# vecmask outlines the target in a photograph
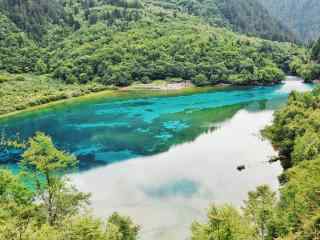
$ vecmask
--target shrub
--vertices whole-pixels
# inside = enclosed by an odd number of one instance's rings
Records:
[[[18,76],[14,79],[17,81],[25,81],[26,80],[25,77],[21,76]]]

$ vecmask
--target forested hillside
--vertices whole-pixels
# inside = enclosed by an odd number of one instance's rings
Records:
[[[319,39],[312,44],[311,44],[307,51],[307,53],[304,57],[300,58],[295,57],[291,62],[290,65],[290,72],[294,74],[302,77],[306,82],[310,82],[314,80],[319,80],[320,76],[320,39]]]
[[[271,17],[267,10],[256,0],[207,0],[203,1],[181,0],[178,1],[172,0],[159,1],[155,0],[149,0],[150,3],[156,4],[165,8],[178,9],[193,15],[202,17],[207,22],[213,25],[224,27],[226,27],[235,31],[249,35],[262,37],[263,38],[278,41],[296,41],[295,35],[287,28],[277,20],[275,18]]]
[[[51,1],[45,0],[19,1],[21,0],[0,0],[0,11],[15,23],[18,28],[28,34],[32,38],[37,40],[41,40],[44,35],[48,33],[48,29],[53,25],[62,26],[65,28],[68,26],[72,26],[76,25],[74,20],[72,14],[67,14],[62,4],[56,0]]]
[[[0,13],[0,69],[4,69],[10,72],[25,72],[32,71],[35,64],[39,56],[37,52],[38,46],[31,40],[30,40],[26,34],[16,27],[16,25],[10,21],[7,17]]]
[[[297,40],[293,33],[287,28],[270,15],[267,10],[263,8],[259,2],[255,0],[221,0],[216,2],[218,6],[224,16],[231,25],[233,30],[252,35],[258,36],[263,38],[272,40],[277,41],[289,41],[293,42]]]
[[[319,14],[320,10],[320,2],[317,0],[263,0],[259,0],[270,12],[270,14],[279,20],[285,25],[289,27],[293,31],[294,31],[298,38],[305,42],[316,40],[320,35],[320,18]]]
[[[290,31],[268,13],[257,0],[217,0],[195,1],[189,0],[179,1],[167,0],[163,1],[151,0],[140,1],[132,1],[131,7],[144,4],[149,6],[156,5],[165,8],[184,12],[201,17],[209,23],[215,25],[228,27],[236,31],[273,40],[282,41],[294,41],[295,37]],[[32,1],[18,1],[0,0],[0,10],[8,17],[22,30],[26,32],[35,39],[40,40],[52,25],[56,25],[78,29],[80,23],[75,19],[75,15],[84,8],[86,17],[89,17],[88,9],[102,4],[100,3],[115,5],[130,8],[130,2],[127,7],[122,1],[106,1],[94,0],[78,1],[56,0],[50,1],[46,0]],[[67,4],[71,8],[69,12],[66,8]]]
[[[292,43],[280,43],[242,35],[231,30],[281,41],[293,40],[293,36],[267,14],[265,10],[255,1],[216,0],[212,1],[188,1],[124,0],[120,1],[108,0],[42,0],[16,1],[0,0],[0,21],[1,26],[0,70],[14,74],[27,74],[45,75],[47,76],[33,79],[30,75],[16,78],[5,73],[0,76],[2,84],[0,98],[7,103],[2,105],[0,112],[4,113],[71,96],[79,96],[90,90],[105,89],[100,85],[111,86],[127,86],[135,82],[149,83],[155,80],[162,80],[168,82],[180,82],[188,80],[199,86],[212,84],[225,83],[241,85],[256,84],[273,84],[283,80],[285,72],[290,72],[290,62],[304,58],[306,52]],[[43,93],[43,89],[56,88],[56,84],[61,84],[61,92],[57,95],[52,92]],[[29,89],[23,94],[13,89]],[[94,85],[87,87],[77,86],[91,83]],[[81,92],[74,92],[75,89],[82,89]],[[68,91],[68,85],[72,90]]]
[[[252,13],[256,7],[242,5],[241,21],[234,19],[234,12],[239,6],[231,1],[211,3],[217,14],[202,13],[208,9],[204,3],[200,8],[179,7],[181,3],[175,5],[179,9],[165,8],[157,4],[134,1],[70,1],[48,2],[44,0],[39,2],[27,1],[17,1],[13,5],[3,0],[0,3],[0,9],[9,20],[4,23],[9,31],[20,31],[25,33],[25,40],[30,42],[26,49],[38,46],[38,53],[30,60],[22,60],[21,66],[15,68],[14,63],[3,64],[2,69],[12,72],[36,71],[40,74],[47,73],[54,73],[55,77],[69,82],[87,82],[93,80],[122,85],[127,85],[132,81],[145,79],[144,81],[174,77],[186,79],[192,79],[197,76],[203,82],[215,82],[217,77],[222,81],[228,81],[237,78],[233,73],[250,73],[242,79],[246,81],[259,80],[254,67],[264,67],[266,58],[262,62],[257,60],[255,54],[249,49],[252,47],[269,55],[270,63],[280,66],[280,59],[273,59],[272,51],[282,47],[256,39],[247,39],[233,34],[227,31],[208,26],[205,21],[187,14],[185,10],[189,8],[188,13],[201,16],[213,25],[222,16],[221,22],[235,29],[251,34],[255,29],[241,28],[260,21],[244,17],[252,17]],[[213,65],[220,64],[216,70],[225,73],[224,77],[203,66],[205,64]],[[233,61],[224,61],[231,52],[238,55],[239,59],[232,58]],[[261,18],[262,23],[270,26],[270,22]],[[283,45],[282,51],[286,51],[290,48]],[[266,30],[265,34],[272,37],[266,28],[260,27]],[[6,38],[11,37],[10,32],[4,34]],[[278,56],[288,58],[288,56],[279,53]],[[247,62],[241,66],[235,66],[241,62]],[[18,45],[14,51],[21,51]],[[210,54],[219,55],[209,58]],[[163,46],[155,50],[154,46]],[[204,56],[197,54],[200,50]],[[282,31],[274,31],[280,34]],[[177,67],[181,69],[171,69]],[[175,56],[179,53],[180,57]]]
[[[169,12],[165,16],[155,8],[152,14],[129,26],[119,24],[125,31],[111,31],[102,24],[98,24],[82,29],[63,41],[56,52],[52,56],[48,63],[55,77],[64,81],[85,83],[92,80],[104,83],[125,86],[136,81],[147,83],[153,80],[168,80],[175,78],[186,80],[190,79],[198,85],[214,84],[224,82],[243,84],[279,81],[284,77],[281,68],[284,72],[292,56],[299,53],[299,49],[292,48],[290,44],[280,44],[239,36],[225,30],[209,27],[197,20],[183,15],[175,15]]]

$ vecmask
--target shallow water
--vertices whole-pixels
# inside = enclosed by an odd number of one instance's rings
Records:
[[[195,219],[203,219],[206,207],[211,203],[233,203],[239,206],[246,197],[247,192],[262,184],[269,184],[275,189],[278,185],[277,178],[282,168],[277,164],[266,163],[275,152],[267,141],[262,141],[259,132],[263,127],[271,122],[273,111],[286,101],[288,93],[293,90],[307,91],[313,87],[291,79],[282,85],[270,87],[241,88],[237,89],[199,93],[190,95],[117,99],[116,100],[102,99],[25,115],[1,121],[0,129],[8,136],[14,136],[17,131],[22,138],[30,137],[37,131],[43,131],[52,136],[57,145],[77,155],[80,160],[80,171],[70,176],[80,190],[92,193],[92,207],[99,216],[106,216],[116,211],[129,215],[142,226],[141,239],[185,239],[188,234],[191,222]],[[15,153],[2,152],[0,159],[4,164],[15,166],[13,159],[18,160]],[[237,165],[246,164],[246,170],[242,172],[236,171]]]

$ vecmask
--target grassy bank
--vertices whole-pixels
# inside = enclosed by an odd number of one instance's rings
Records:
[[[144,87],[142,84],[136,84],[129,87],[120,89],[95,83],[83,84],[67,84],[51,79],[47,76],[37,76],[25,74],[18,75],[14,75],[6,73],[0,73],[0,119],[2,119],[24,113],[26,113],[65,104],[79,103],[83,101],[95,100],[101,98],[126,98],[154,96],[189,94],[214,90],[224,89],[228,86],[222,85],[211,87],[196,87],[189,84],[177,86],[176,84],[170,85],[171,84],[164,85],[157,81],[153,84],[149,84]]]
[[[66,84],[62,82],[50,79],[48,76],[38,76],[26,74],[16,75],[5,73],[0,73],[0,115],[3,115],[18,111],[26,110],[27,109],[57,101],[68,99],[85,95],[96,92],[101,92],[112,88],[99,84],[94,83],[79,85],[81,84]]]

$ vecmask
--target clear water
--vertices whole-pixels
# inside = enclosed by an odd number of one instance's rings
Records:
[[[257,87],[208,92],[177,96],[147,97],[130,97],[111,99],[103,98],[81,103],[67,105],[3,120],[0,123],[0,129],[7,136],[14,136],[17,132],[23,139],[31,136],[37,131],[42,131],[52,136],[57,145],[77,155],[80,160],[79,172],[69,176],[81,191],[92,192],[92,207],[95,213],[104,217],[116,211],[132,216],[135,221],[142,225],[141,239],[186,239],[192,220],[204,218],[205,208],[211,203],[233,203],[239,205],[246,198],[246,193],[261,184],[268,184],[275,188],[278,186],[277,178],[282,168],[277,164],[267,164],[268,159],[275,153],[267,141],[262,141],[259,132],[263,127],[271,122],[273,111],[286,101],[288,94],[293,90],[307,91],[313,87],[290,79],[282,85],[270,87]],[[14,167],[18,160],[16,153],[1,151],[0,160],[3,164],[9,164]],[[246,164],[246,171],[238,172],[235,168],[241,164]]]

